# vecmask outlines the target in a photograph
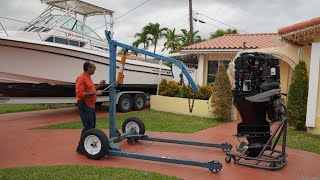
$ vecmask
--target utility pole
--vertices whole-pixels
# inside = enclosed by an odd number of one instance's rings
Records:
[[[190,37],[190,40],[189,45],[193,44],[194,43],[193,36],[193,20],[192,5],[192,0],[189,0],[189,15],[190,29],[189,33]]]

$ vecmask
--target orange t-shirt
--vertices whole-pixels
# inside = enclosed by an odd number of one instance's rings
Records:
[[[92,95],[87,97],[85,97],[86,93],[91,92],[95,92],[96,90],[95,86],[90,76],[89,76],[84,73],[82,73],[77,77],[76,82],[76,101],[79,102],[80,100],[84,100],[87,106],[92,107],[90,108],[95,108],[95,104],[97,97],[96,95]]]

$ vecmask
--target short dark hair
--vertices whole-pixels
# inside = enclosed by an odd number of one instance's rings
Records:
[[[83,70],[86,72],[91,65],[91,62],[90,61],[86,61],[83,65]]]

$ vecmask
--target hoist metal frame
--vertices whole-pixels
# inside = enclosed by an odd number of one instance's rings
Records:
[[[180,144],[198,146],[210,147],[217,148],[221,148],[225,152],[230,152],[233,146],[229,143],[224,143],[218,144],[206,143],[187,141],[167,139],[155,138],[148,137],[147,135],[138,134],[134,129],[124,133],[120,134],[116,127],[116,83],[112,83],[116,81],[116,52],[117,46],[124,48],[125,52],[129,50],[143,54],[172,63],[179,67],[187,78],[189,82],[195,91],[198,92],[198,88],[195,83],[192,79],[183,63],[179,61],[143,50],[130,46],[120,43],[111,39],[109,32],[105,31],[106,36],[109,44],[110,59],[109,70],[109,84],[111,84],[109,92],[110,99],[109,112],[109,149],[107,155],[147,160],[162,162],[179,164],[195,166],[209,168],[210,172],[216,173],[220,171],[223,165],[217,161],[201,162],[194,161],[182,159],[178,159],[163,157],[152,156],[140,154],[121,152],[121,150],[115,143],[121,142],[123,140],[127,139],[128,143],[132,143],[137,140],[151,141],[160,142]]]

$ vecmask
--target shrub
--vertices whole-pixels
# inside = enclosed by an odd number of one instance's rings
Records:
[[[211,107],[213,108],[212,113],[213,117],[220,119],[226,120],[230,120],[231,116],[232,98],[231,86],[230,83],[225,66],[223,65],[225,64],[220,63],[219,65],[217,75],[216,73],[215,83],[213,87],[213,91],[211,101]]]
[[[304,130],[306,129],[305,125],[306,119],[307,101],[308,95],[308,80],[306,66],[304,61],[300,61],[295,67],[291,81],[288,94],[288,116],[289,114],[288,121],[290,125],[291,125],[298,130]]]
[[[179,83],[174,81],[167,81],[166,79],[162,79],[161,83],[159,85],[159,94],[163,96],[179,97],[186,98],[191,98],[192,100],[192,94],[194,94],[194,98],[197,99],[208,100],[212,94],[213,86],[209,85],[199,86],[198,85],[199,91],[198,93],[194,93],[194,91],[190,84],[187,85],[179,86]]]
[[[180,87],[178,83],[174,81],[167,81],[166,79],[162,79],[162,80],[159,85],[159,94],[163,96],[167,96],[174,97],[180,96]]]
[[[200,92],[196,93],[196,98],[199,99],[207,100],[211,97],[213,89],[213,86],[211,85],[206,85],[199,87],[199,91]]]

